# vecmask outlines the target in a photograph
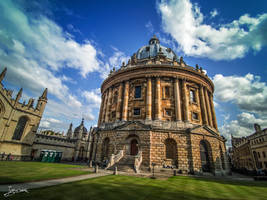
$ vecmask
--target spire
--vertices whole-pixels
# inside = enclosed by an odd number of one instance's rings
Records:
[[[82,118],[81,125],[85,126],[84,125],[84,118]]]
[[[7,69],[6,66],[0,75],[0,81],[1,83],[4,78],[6,74]]]
[[[18,93],[16,97],[15,103],[16,101],[17,103],[20,99],[21,98],[23,89],[21,88]]]
[[[48,89],[46,88],[40,98],[42,99],[46,99],[47,101],[47,93]]]

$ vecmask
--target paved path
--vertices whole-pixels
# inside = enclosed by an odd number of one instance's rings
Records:
[[[16,189],[20,188],[29,189],[39,188],[44,187],[57,185],[72,182],[79,181],[92,178],[104,176],[111,174],[113,173],[111,171],[99,170],[99,173],[95,173],[83,175],[72,177],[63,178],[59,179],[46,180],[35,182],[22,183],[14,184],[0,185],[0,192],[5,192],[9,191],[9,190],[8,186],[12,186],[12,188]]]

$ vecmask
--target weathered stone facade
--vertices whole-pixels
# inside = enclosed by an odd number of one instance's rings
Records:
[[[3,80],[7,71],[7,67],[0,75],[0,151],[3,155],[4,152],[6,155],[11,154],[13,159],[20,160],[29,160],[31,156],[33,143],[35,136],[37,130],[42,116],[47,102],[47,88],[39,98],[35,107],[34,106],[34,99],[32,98],[26,103],[19,103],[22,93],[22,88],[18,93],[15,99],[12,98],[13,91],[5,89],[2,83],[2,79]]]
[[[84,126],[84,121],[82,120],[81,124],[72,131],[72,125],[71,123],[66,135],[61,134],[57,134],[48,131],[38,132],[35,137],[32,149],[34,159],[38,159],[42,150],[52,150],[62,152],[62,160],[73,161],[85,161],[89,159],[90,155],[89,156],[91,144],[91,134],[92,128],[89,132]]]
[[[213,101],[214,86],[212,82],[198,65],[194,68],[189,66],[184,62],[182,57],[178,60],[174,52],[169,48],[160,46],[158,38],[154,37],[149,41],[149,45],[142,47],[132,56],[127,65],[123,64],[119,71],[114,69],[103,83],[101,88],[102,96],[102,101],[99,115],[98,126],[93,137],[94,141],[93,151],[91,159],[98,161],[109,158],[113,154],[117,154],[122,151],[122,155],[137,155],[142,157],[142,163],[141,167],[151,167],[152,163],[156,163],[156,167],[171,166],[176,167],[185,172],[198,172],[207,171],[215,173],[225,173],[229,170],[225,155],[226,150],[225,145],[225,139],[219,135]]]
[[[239,169],[246,169],[247,171],[262,170],[266,170],[267,172],[267,129],[260,130],[262,129],[260,127],[257,123],[253,126],[255,127],[255,131],[252,135],[245,137],[240,138],[236,138],[232,136],[232,163],[234,168]]]

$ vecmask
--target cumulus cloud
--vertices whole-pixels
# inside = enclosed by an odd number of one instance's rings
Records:
[[[89,41],[85,41],[81,44],[72,39],[69,34],[63,31],[62,28],[51,20],[41,14],[36,18],[31,17],[28,13],[23,12],[23,10],[18,4],[14,4],[13,1],[6,0],[5,2],[1,1],[0,6],[1,11],[0,18],[0,23],[1,29],[0,33],[1,57],[12,56],[15,58],[22,57],[27,62],[32,62],[37,65],[54,70],[58,70],[64,67],[73,68],[79,70],[80,74],[84,77],[90,72],[97,71],[99,68],[99,62],[97,58],[97,52],[95,48]]]
[[[231,146],[231,135],[233,135],[235,137],[244,137],[252,134],[255,132],[254,127],[254,123],[256,123],[260,125],[264,128],[267,127],[267,118],[257,118],[254,114],[246,112],[242,112],[241,114],[237,115],[237,119],[229,122],[225,122],[219,129],[221,133],[228,141],[227,140],[227,145],[228,147]],[[227,121],[227,119],[224,120]]]
[[[267,115],[267,86],[265,82],[261,82],[261,78],[252,74],[248,73],[247,75],[243,76],[225,76],[218,74],[213,77],[213,82],[215,86],[215,99],[224,102],[230,102],[234,103],[242,110],[256,113],[262,115]]]
[[[190,2],[190,0],[162,0],[158,5],[158,9],[161,15],[163,28],[165,32],[169,33],[177,42],[180,48],[185,54],[190,56],[205,57],[216,60],[231,60],[244,57],[249,50],[258,51],[267,44],[267,37],[266,33],[267,27],[267,14],[265,13],[252,18],[249,14],[244,14],[238,19],[226,24],[221,24],[215,27],[204,22],[205,17],[201,12],[199,6]]]
[[[121,66],[124,61],[126,65],[127,63],[130,58],[130,56],[125,55],[125,53],[119,50],[115,47],[112,47],[113,51],[113,54],[108,60],[105,64],[103,68],[100,69],[101,74],[100,75],[102,79],[104,79],[108,77],[110,70],[112,70],[114,68],[118,69]]]
[[[101,103],[101,93],[100,88],[97,89],[89,91],[83,91],[82,96],[86,99],[87,103],[88,103],[97,108],[99,108]]]
[[[102,62],[97,58],[98,52],[92,43],[88,40],[78,43],[72,35],[66,32],[52,20],[39,11],[27,12],[27,4],[22,1],[15,1],[8,0],[0,2],[0,65],[7,67],[8,71],[5,80],[9,83],[24,88],[23,97],[28,97],[34,95],[36,100],[45,88],[48,88],[49,99],[41,125],[43,127],[58,127],[64,128],[65,124],[50,120],[57,118],[63,118],[66,120],[70,120],[83,117],[87,120],[95,120],[93,109],[84,104],[78,94],[73,94],[66,83],[77,83],[63,73],[66,68],[71,68],[77,70],[81,77],[86,78],[89,73],[99,71]],[[75,33],[75,27],[69,25],[68,29]]]

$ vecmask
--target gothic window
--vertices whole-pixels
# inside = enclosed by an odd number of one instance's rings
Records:
[[[140,108],[134,108],[133,113],[135,116],[139,116],[141,113]]]
[[[265,152],[262,152],[264,159],[266,156]]]
[[[258,151],[258,158],[260,158],[260,153]]]
[[[134,97],[137,98],[141,98],[141,86],[135,86],[135,93]]]
[[[25,128],[26,124],[28,120],[29,119],[25,116],[22,117],[21,116],[17,124],[16,129],[15,128],[14,134],[12,138],[14,140],[20,140]]]
[[[109,152],[109,146],[110,140],[108,137],[104,139],[102,147],[102,159],[107,158],[108,158]]]
[[[190,90],[190,102],[192,103],[196,103],[196,97],[195,90]]]
[[[221,146],[220,147],[220,153],[221,159],[222,169],[225,170],[225,163],[224,156]]]

